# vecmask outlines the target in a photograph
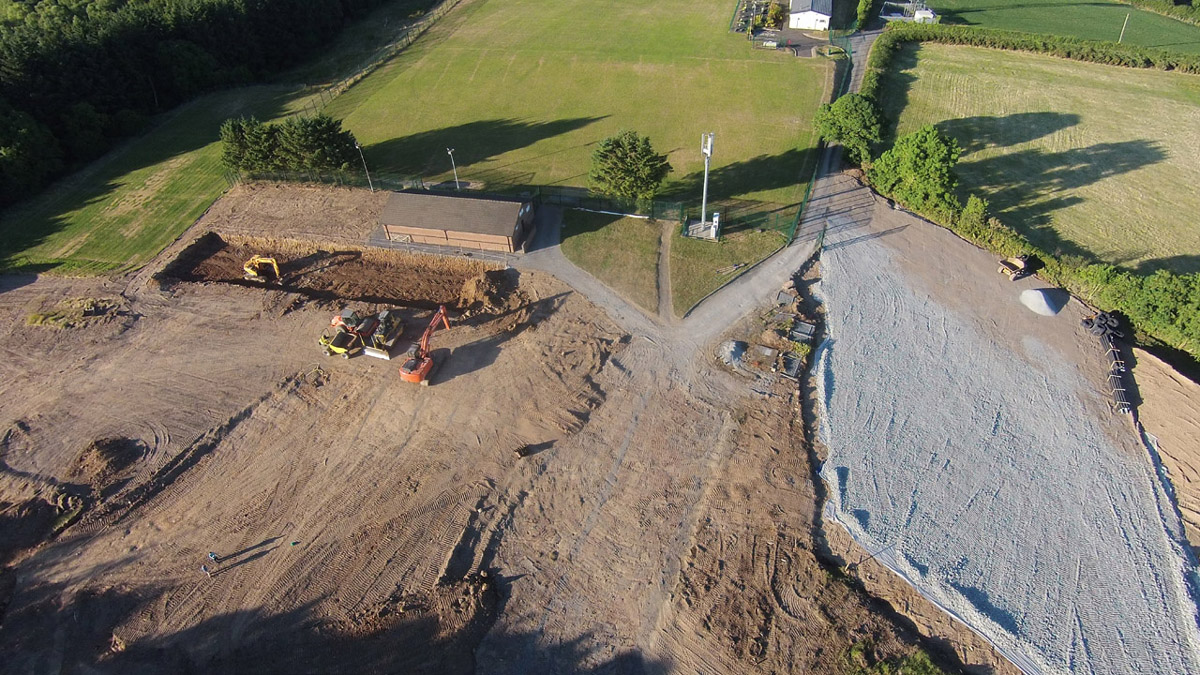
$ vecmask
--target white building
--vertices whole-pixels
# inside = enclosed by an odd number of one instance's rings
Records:
[[[832,0],[790,0],[789,28],[795,29],[824,30],[829,30],[832,13]]]

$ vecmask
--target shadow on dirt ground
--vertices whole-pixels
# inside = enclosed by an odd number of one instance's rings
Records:
[[[502,602],[498,583],[490,576],[476,575],[440,587],[431,595],[395,595],[376,606],[335,617],[313,602],[276,615],[253,609],[217,615],[182,629],[159,633],[147,622],[170,594],[188,591],[186,587],[114,587],[83,590],[68,598],[60,595],[66,590],[53,584],[36,588],[0,627],[7,653],[3,672],[47,672],[53,663],[61,664],[65,671],[138,675],[167,672],[190,673],[206,672],[272,674],[344,672],[365,673],[475,673],[475,647],[492,626]],[[589,640],[582,638],[571,642],[539,647],[528,672],[538,672],[539,662],[565,673],[665,674],[666,666],[632,651],[601,658],[584,646]],[[535,635],[505,635],[502,640],[538,643]]]
[[[513,323],[512,327],[459,347],[453,350],[434,350],[434,358],[441,363],[438,373],[433,376],[434,384],[445,382],[483,369],[491,365],[499,355],[504,344],[527,330],[536,329],[537,324],[552,315],[566,299],[566,292],[529,303],[496,315],[489,315],[487,320],[498,320],[502,322],[511,319]]]

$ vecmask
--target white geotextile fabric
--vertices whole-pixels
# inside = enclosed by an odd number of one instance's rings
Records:
[[[1029,673],[1200,673],[1196,609],[1184,579],[1196,575],[1178,544],[1178,519],[1144,457],[1116,448],[1094,424],[1080,398],[1091,395],[1081,377],[1044,343],[1026,337],[1022,354],[993,341],[967,318],[915,291],[878,238],[824,251],[820,294],[826,304],[829,338],[817,355],[823,438],[830,452],[821,474],[830,487],[829,512],[867,549],[938,604],[982,634]]]

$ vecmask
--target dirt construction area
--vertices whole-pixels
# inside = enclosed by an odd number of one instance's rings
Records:
[[[673,349],[668,333],[629,334],[571,288],[543,272],[487,269],[478,263],[359,248],[270,231],[237,231],[180,241],[137,276],[115,280],[7,279],[0,312],[7,319],[1,347],[0,541],[0,671],[11,673],[281,673],[782,672],[869,673],[929,645],[892,612],[818,560],[816,500],[796,385],[783,380],[757,393],[693,349]],[[437,369],[428,388],[400,381],[397,360],[326,358],[316,341],[344,305],[367,312],[395,306],[405,318],[404,341],[412,342],[441,303],[451,309],[451,327],[432,338]],[[280,260],[281,286],[243,281],[241,262],[252,253],[272,253]],[[957,645],[935,651],[935,658],[953,667],[971,652]]]
[[[862,478],[876,465],[875,492],[911,465],[952,477],[961,465],[846,457],[861,446],[884,456],[871,439],[841,442],[836,435],[856,433],[844,401],[828,415],[827,446],[811,443],[818,408],[815,384],[734,372],[718,364],[716,345],[731,334],[762,334],[758,317],[812,249],[792,246],[718,293],[686,320],[660,324],[572,266],[558,253],[553,209],[539,212],[537,247],[514,269],[362,246],[378,196],[362,191],[247,187],[231,190],[187,236],[134,276],[103,280],[1,278],[0,391],[0,673],[829,673],[835,675],[932,672],[920,648],[948,673],[1005,674],[1019,672],[991,644],[928,599],[930,576],[896,577],[897,560],[941,574],[944,561],[964,560],[954,581],[990,620],[1017,622],[1013,641],[990,636],[1019,657],[1053,612],[1024,609],[1004,590],[1047,580],[1064,548],[1044,537],[1056,520],[1048,509],[1037,513],[1038,567],[991,579],[973,559],[929,554],[920,537],[1007,514],[1001,499],[987,502],[969,470],[940,483],[943,503],[966,497],[953,517],[929,518],[925,529],[899,528],[887,509],[863,506]],[[1023,319],[991,285],[995,263],[919,227],[889,234],[845,227],[823,256],[819,284],[832,339],[833,378],[822,380],[825,406],[857,391],[859,409],[891,400],[843,375],[859,333],[848,330],[846,298],[868,304],[871,293],[840,294],[850,253],[892,276],[886,284],[891,331],[909,322],[897,313],[906,283],[940,284],[928,269],[908,264],[928,248],[960,255],[955,312],[982,312],[1002,334]],[[431,340],[436,369],[427,388],[400,380],[400,358],[327,358],[317,341],[345,306],[367,314],[394,307],[405,320],[396,357],[415,341],[441,304],[452,322]],[[1085,586],[1063,582],[1079,620],[1076,660],[1104,646],[1104,623],[1086,612],[1098,593],[1129,602],[1128,588],[1109,584],[1089,595]],[[1099,356],[1068,332],[1031,328],[1049,344],[988,337],[1000,345],[1030,344],[1035,356],[1054,349],[1101,384]],[[1176,596],[1125,635],[1161,631],[1164,659],[1188,659],[1170,615],[1184,604]],[[1094,446],[1112,442],[1124,454],[1112,470],[1139,477],[1144,457],[1115,422],[1098,424]],[[1156,567],[1161,540],[1124,539],[1161,578],[1133,588],[1178,592],[1169,570]],[[1194,436],[1173,437],[1156,427],[1170,471],[1191,472]],[[256,252],[278,258],[280,284],[245,280],[241,263]],[[1107,550],[1078,556],[1078,573],[1094,581],[1099,563],[1124,560]],[[1137,483],[1112,512],[1151,519]],[[1066,366],[1021,357],[1044,386]],[[1195,392],[1176,387],[1158,406],[1169,411]],[[860,254],[899,234],[893,254]],[[907,538],[899,548],[874,547],[898,530]],[[1010,483],[1021,494],[1049,469]],[[917,439],[930,425],[911,417],[906,432]],[[998,550],[986,563],[999,571],[1011,559]],[[329,224],[321,214],[331,204],[343,220]],[[1093,391],[1079,404],[1095,419]],[[815,476],[822,460],[830,492]],[[1003,398],[1016,420],[1023,409]],[[1074,461],[1096,459],[1075,448]]]

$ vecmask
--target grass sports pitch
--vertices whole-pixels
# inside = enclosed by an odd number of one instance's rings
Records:
[[[943,23],[976,25],[980,27],[1069,36],[1093,40],[1118,41],[1125,18],[1130,15],[1123,42],[1140,46],[1200,53],[1200,27],[1110,0],[1083,2],[1076,0],[1022,0],[1018,2],[998,2],[994,0],[935,0],[929,4],[941,15]]]
[[[1089,64],[1039,55],[968,47],[909,44],[897,55],[880,96],[889,118],[898,120],[898,135],[932,122],[957,139],[964,149],[958,168],[963,199],[969,191],[988,198],[997,217],[1050,251],[1081,255],[1146,271],[1163,268],[1183,273],[1200,271],[1200,229],[1193,224],[1200,207],[1200,85],[1199,76]]]
[[[752,50],[743,36],[727,32],[732,3],[725,0],[615,0],[599,5],[581,0],[472,0],[432,29],[430,35],[332,103],[328,110],[362,141],[372,171],[452,179],[447,148],[454,148],[460,178],[488,183],[585,185],[594,143],[624,128],[648,135],[660,152],[667,152],[675,171],[669,180],[672,197],[698,202],[702,159],[698,148],[701,132],[717,134],[713,165],[723,179],[709,188],[714,199],[731,197],[786,204],[800,202],[813,158],[812,116],[831,85],[832,66],[824,59],[798,59],[790,54]]]

